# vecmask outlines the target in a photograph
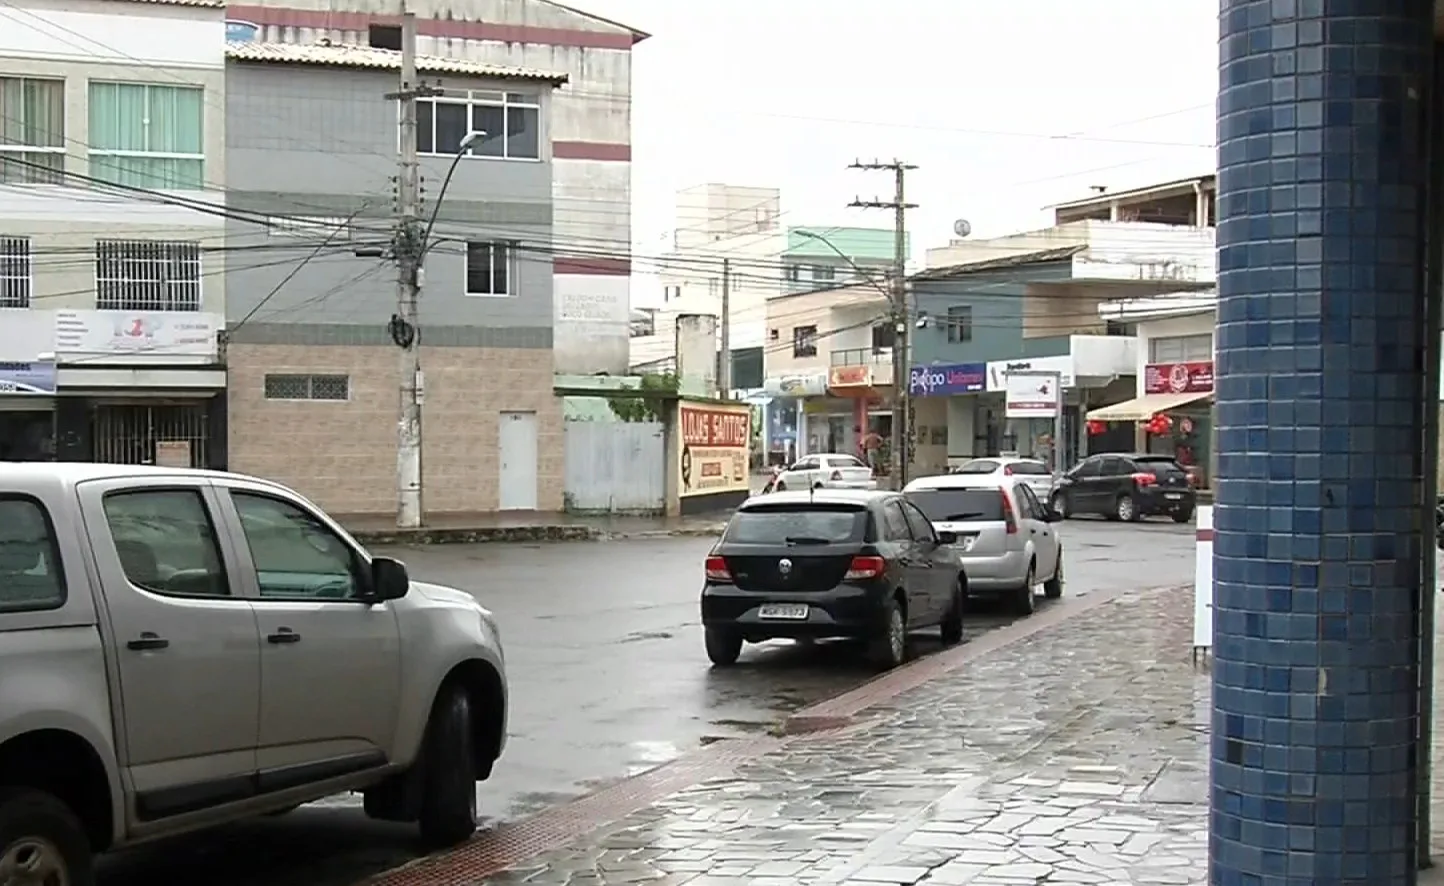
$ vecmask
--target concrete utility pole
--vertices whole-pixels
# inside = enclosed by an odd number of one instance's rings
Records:
[[[892,201],[854,199],[849,206],[853,208],[890,209],[894,211],[895,225],[895,250],[892,280],[892,317],[895,327],[895,338],[893,350],[893,410],[890,470],[899,489],[906,483],[909,464],[907,445],[910,439],[911,401],[909,387],[908,344],[910,338],[909,313],[907,303],[906,261],[907,251],[906,210],[918,207],[905,201],[905,174],[918,167],[895,159],[887,164],[876,160],[869,163],[855,162],[848,168],[864,170],[892,170],[895,177],[895,195]]]
[[[417,154],[417,97],[427,91],[419,84],[416,64],[417,24],[415,15],[407,10],[403,0],[400,91],[386,97],[400,102],[399,173],[397,183],[397,219],[393,248],[398,265],[398,309],[390,327],[392,338],[400,350],[397,473],[397,524],[399,528],[420,528],[423,517],[422,484],[422,406],[425,391],[419,353],[418,306],[421,284],[421,266],[425,247],[420,216],[420,187]]]
[[[720,344],[719,366],[717,376],[721,399],[730,398],[732,389],[731,328],[730,310],[731,292],[731,276],[730,259],[722,258]]]

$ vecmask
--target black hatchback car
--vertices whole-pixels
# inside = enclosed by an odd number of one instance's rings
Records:
[[[1050,497],[1052,511],[1065,518],[1078,514],[1098,514],[1114,520],[1135,521],[1145,516],[1166,514],[1179,523],[1186,523],[1194,516],[1196,496],[1189,473],[1174,459],[1163,455],[1110,453],[1089,456],[1064,475]]]
[[[882,668],[893,668],[906,660],[908,632],[939,625],[944,643],[953,645],[962,639],[964,577],[960,560],[949,546],[958,541],[951,533],[937,533],[923,513],[898,493],[856,490],[820,490],[776,493],[750,499],[738,509],[706,562],[701,604],[707,654],[716,666],[735,664],[743,643],[779,639],[859,638],[867,642],[870,657]]]

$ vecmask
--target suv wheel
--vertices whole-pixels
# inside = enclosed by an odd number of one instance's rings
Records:
[[[718,627],[705,627],[704,632],[705,646],[708,657],[714,666],[721,667],[727,667],[736,663],[739,657],[743,642],[742,636],[734,631]]]
[[[1014,604],[1015,613],[1020,616],[1029,616],[1035,611],[1036,605],[1035,594],[1036,572],[1036,564],[1030,561],[1025,578],[1025,583],[1016,593]]]
[[[89,841],[82,825],[69,808],[49,794],[27,789],[0,789],[0,883],[32,886],[94,886],[95,880]]]
[[[895,598],[889,598],[885,604],[880,618],[881,626],[877,635],[873,637],[869,645],[869,657],[880,669],[889,670],[904,664],[907,657],[907,630],[905,617]]]
[[[1132,495],[1124,494],[1119,496],[1115,503],[1115,515],[1118,520],[1126,522],[1133,522],[1139,519],[1139,515],[1136,503]]]
[[[477,783],[474,753],[472,701],[461,686],[450,686],[442,692],[435,703],[427,729],[423,753],[420,763],[423,767],[419,825],[423,841],[434,846],[452,846],[471,837],[477,828]]]
[[[949,646],[956,645],[962,641],[964,630],[964,620],[965,600],[961,581],[955,581],[952,593],[952,602],[941,624],[941,639],[943,644]]]

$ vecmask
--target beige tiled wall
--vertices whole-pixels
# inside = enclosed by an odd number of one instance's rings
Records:
[[[387,514],[395,512],[396,429],[398,400],[397,353],[394,348],[233,344],[229,349],[229,466],[234,471],[267,477],[292,486],[335,514]],[[552,351],[538,349],[423,348],[426,389],[424,411],[423,494],[427,514],[494,511],[498,505],[498,422],[500,411],[535,411],[538,416],[538,506],[546,512],[563,509],[564,442],[561,402],[552,392]],[[278,402],[264,400],[265,374],[348,374],[351,380],[350,402]]]

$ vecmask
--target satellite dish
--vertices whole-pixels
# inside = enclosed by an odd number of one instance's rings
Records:
[[[959,219],[955,221],[953,228],[954,233],[960,238],[966,238],[971,234],[972,230],[970,222],[965,219]]]

